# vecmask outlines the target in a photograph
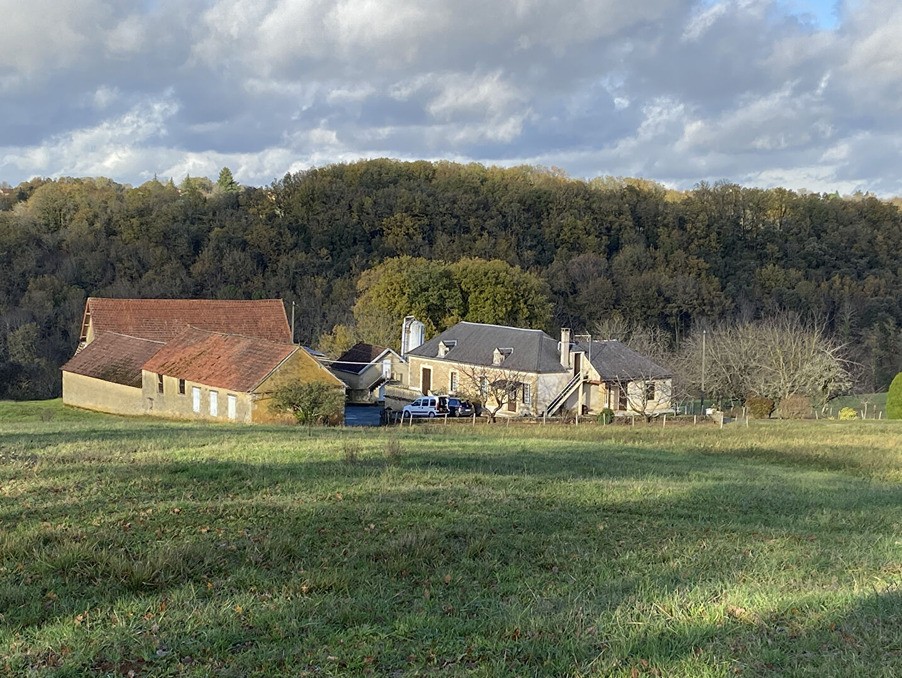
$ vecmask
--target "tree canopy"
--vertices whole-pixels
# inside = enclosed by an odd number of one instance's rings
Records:
[[[902,217],[896,205],[868,196],[847,197],[745,188],[732,184],[701,185],[681,194],[641,180],[573,180],[538,167],[498,168],[440,162],[404,162],[382,159],[335,165],[289,174],[267,187],[242,187],[235,193],[206,178],[186,178],[180,185],[154,180],[133,188],[102,178],[37,179],[0,190],[0,398],[36,398],[59,393],[59,367],[76,348],[85,296],[253,298],[278,296],[295,303],[299,341],[314,345],[337,325],[359,329],[382,322],[386,343],[396,343],[398,313],[413,312],[435,329],[462,318],[552,329],[561,325],[588,331],[615,311],[632,325],[655,328],[679,345],[692,327],[705,323],[773,317],[785,311],[818,318],[827,334],[852,350],[860,389],[883,390],[902,368],[902,290]],[[366,298],[385,314],[366,313],[359,300]],[[403,277],[401,291],[388,281]]]

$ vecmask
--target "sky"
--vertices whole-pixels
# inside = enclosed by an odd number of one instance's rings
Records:
[[[0,180],[13,185],[35,176],[101,176],[136,185],[153,178],[215,177],[227,165],[241,184],[262,186],[306,168],[379,157],[555,167],[574,177],[633,176],[685,190],[702,181],[849,194],[859,190],[883,196],[902,195],[899,159],[902,148],[902,3],[895,0],[392,0],[31,0],[0,0]]]

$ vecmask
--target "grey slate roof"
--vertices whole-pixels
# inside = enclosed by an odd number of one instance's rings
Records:
[[[669,370],[657,364],[648,358],[634,351],[619,341],[615,340],[591,341],[591,363],[603,380],[667,379],[673,376]],[[580,350],[589,353],[589,345],[584,342],[575,346],[574,350]]]
[[[414,356],[480,366],[493,366],[493,356],[495,349],[513,349],[501,364],[500,369],[532,373],[560,373],[569,371],[560,364],[558,342],[541,330],[526,329],[468,322],[460,322],[407,354]],[[438,358],[439,343],[456,342],[443,358]]]
[[[382,346],[360,342],[356,344],[340,356],[336,361],[332,363],[332,369],[346,372],[354,374],[359,374],[367,368],[384,353],[389,349]]]

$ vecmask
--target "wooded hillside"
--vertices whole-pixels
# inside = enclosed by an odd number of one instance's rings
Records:
[[[564,325],[583,331],[615,312],[634,323],[661,328],[677,343],[693,325],[728,318],[753,319],[788,310],[820,319],[850,350],[849,357],[862,365],[861,388],[882,390],[902,367],[902,216],[895,205],[867,196],[804,195],[781,189],[761,190],[723,184],[677,193],[643,180],[573,180],[544,169],[373,160],[294,173],[266,188],[239,187],[228,180],[187,179],[181,186],[153,181],[134,188],[103,179],[35,180],[0,191],[0,398],[38,398],[59,393],[58,368],[76,348],[85,296],[253,298],[278,297],[297,302],[297,339],[314,345],[337,324],[354,324],[352,312],[361,273],[390,258],[406,255],[454,263],[463,258],[501,259],[544,280],[553,303],[549,331]]]

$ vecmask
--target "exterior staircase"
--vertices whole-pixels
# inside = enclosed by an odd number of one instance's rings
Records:
[[[566,400],[578,389],[580,385],[588,379],[588,375],[581,372],[573,376],[573,377],[555,398],[551,402],[548,406],[545,411],[546,416],[554,416],[561,408]]]

